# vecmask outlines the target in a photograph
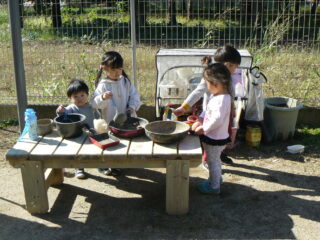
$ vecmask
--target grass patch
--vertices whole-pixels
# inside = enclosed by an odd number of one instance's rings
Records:
[[[255,55],[255,63],[258,65],[268,78],[268,82],[264,86],[264,96],[284,96],[298,99],[308,106],[319,106],[319,92],[318,90],[320,86],[320,65],[318,59],[319,54],[318,51],[308,50],[296,47],[284,47],[280,48],[277,48],[271,51],[264,52],[262,53],[258,51]]]
[[[320,146],[320,128],[313,128],[303,127],[297,129],[295,135],[295,139],[299,140],[305,145],[317,147],[319,148]]]
[[[98,68],[101,57],[106,50],[115,50],[120,52],[123,56],[125,60],[125,69],[129,76],[132,72],[131,53],[131,49],[125,45],[112,45],[111,43],[95,44],[85,44],[80,42],[68,41],[53,42],[43,41],[31,41],[24,43],[25,69],[27,86],[29,101],[36,103],[40,101],[59,103],[62,101],[68,101],[65,95],[66,86],[71,78],[78,77],[83,78],[90,85],[91,93],[93,90],[93,84]],[[318,90],[320,86],[318,51],[312,51],[302,50],[298,48],[281,48],[271,51],[262,53],[251,50],[252,55],[255,56],[255,62],[267,76],[268,82],[263,85],[264,92],[264,96],[281,96],[292,97],[301,100],[305,105],[312,106],[319,106],[319,100]],[[144,46],[137,49],[137,72],[138,88],[144,104],[154,104],[154,98],[156,79],[157,74],[155,63],[155,57],[159,47],[152,47]],[[8,81],[14,79],[10,56],[10,52],[8,46],[4,45],[0,47],[1,52],[6,53],[0,59],[2,66],[0,70],[4,80],[3,85],[0,89],[1,97],[2,101],[10,98],[15,99],[15,88],[14,81]]]
[[[9,126],[15,126],[19,125],[19,121],[16,119],[10,119],[8,120],[1,120],[0,123],[0,128],[3,129],[8,127]]]
[[[268,82],[264,86],[264,96],[284,96],[299,99],[307,106],[320,106],[318,91],[320,87],[320,64],[318,60],[319,50],[302,48],[295,46],[290,47],[281,45],[288,37],[288,33],[299,42],[301,33],[312,39],[314,33],[320,37],[317,31],[301,31],[306,24],[315,28],[319,26],[320,18],[313,18],[307,15],[301,15],[293,19],[279,16],[274,20],[274,14],[269,14],[260,24],[253,26],[253,17],[247,20],[248,15],[240,14],[240,5],[235,5],[233,9],[206,17],[205,12],[198,18],[187,19],[184,14],[177,14],[178,25],[174,26],[168,26],[166,11],[161,5],[154,5],[161,10],[154,13],[148,13],[147,24],[139,29],[137,56],[137,72],[138,88],[144,104],[154,104],[154,98],[156,79],[155,55],[159,48],[185,47],[190,48],[194,47],[215,48],[225,43],[228,39],[240,45],[242,40],[245,47],[253,46],[250,51],[254,57],[255,65],[258,65],[268,78]],[[130,34],[129,17],[126,6],[120,2],[116,7],[95,7],[82,9],[62,7],[62,18],[63,26],[59,29],[52,29],[52,21],[50,16],[37,16],[33,8],[25,9],[24,24],[22,31],[24,43],[24,60],[28,97],[28,101],[36,103],[40,101],[59,103],[67,100],[65,96],[65,88],[70,79],[76,77],[82,78],[87,81],[92,93],[94,80],[101,57],[106,50],[117,50],[122,54],[125,60],[125,70],[130,75],[132,71],[130,40]],[[9,35],[7,5],[0,5],[0,53],[0,76],[2,83],[0,90],[1,101],[15,100],[15,89]],[[295,31],[292,26],[300,26]]]

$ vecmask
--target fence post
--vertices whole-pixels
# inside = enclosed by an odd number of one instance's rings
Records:
[[[130,3],[130,11],[131,29],[131,38],[132,56],[132,76],[133,82],[136,88],[138,88],[137,84],[136,75],[136,28],[135,19],[136,15],[135,8],[135,0],[131,0]]]
[[[27,106],[27,97],[25,79],[25,75],[23,57],[23,50],[21,34],[21,27],[19,9],[19,0],[11,0],[8,1],[10,20],[11,35],[14,66],[15,76],[16,88],[17,102],[20,131],[22,131],[24,127],[24,113]]]

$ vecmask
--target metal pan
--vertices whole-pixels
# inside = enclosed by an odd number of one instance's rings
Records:
[[[136,117],[129,117],[124,124],[119,125],[112,120],[109,124],[109,128],[112,133],[117,136],[120,137],[130,138],[142,135],[144,134],[144,129],[145,125],[149,123],[147,119]]]
[[[119,139],[114,136],[112,136],[107,133],[102,133],[100,134],[96,134],[89,136],[89,140],[94,144],[103,149],[119,144]]]

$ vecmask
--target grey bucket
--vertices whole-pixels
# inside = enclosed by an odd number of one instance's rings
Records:
[[[265,118],[264,120],[267,126],[269,133],[272,137],[273,140],[286,140],[294,136],[297,119],[299,110],[303,107],[303,104],[297,100],[292,98],[282,97],[271,97],[264,99],[265,105]]]

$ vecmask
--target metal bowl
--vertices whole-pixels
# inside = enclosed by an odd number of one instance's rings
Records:
[[[45,118],[43,119],[38,119],[37,122],[37,129],[38,135],[42,135],[41,136],[48,134],[52,132],[53,126],[52,127],[53,120],[51,119]]]
[[[83,127],[85,127],[85,123],[84,122],[86,118],[84,115],[76,113],[71,113],[64,116],[65,115],[58,116],[54,119],[54,123],[56,126],[58,132],[62,137],[67,138],[74,138],[82,135],[83,131]],[[66,117],[68,121],[65,121],[64,117]]]
[[[148,137],[154,142],[159,143],[163,143],[165,144],[177,142],[181,140],[187,135],[190,128],[191,127],[187,124],[182,122],[174,121],[157,121],[149,123],[145,127],[145,132]]]

